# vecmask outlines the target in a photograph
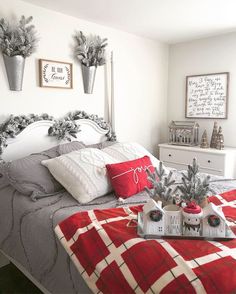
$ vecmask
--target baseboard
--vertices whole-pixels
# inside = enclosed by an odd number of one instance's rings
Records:
[[[8,259],[0,252],[0,268],[5,266],[10,263]]]

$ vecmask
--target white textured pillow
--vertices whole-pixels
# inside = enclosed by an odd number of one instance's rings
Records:
[[[76,151],[51,159],[42,161],[42,164],[48,168],[51,173],[55,178],[75,199],[81,203],[86,203],[91,201],[112,191],[112,188],[109,181],[106,173],[106,169],[105,165],[108,164],[117,163],[117,161],[108,154],[98,149],[92,148],[87,148]]]
[[[153,165],[154,166],[158,168],[159,166],[160,161],[142,146],[140,144],[133,142],[126,142],[124,143],[118,143],[108,147],[104,148],[103,151],[104,152],[111,156],[120,162],[137,159],[142,157],[146,155],[149,156],[150,159]],[[168,172],[168,171],[165,167],[165,171]]]

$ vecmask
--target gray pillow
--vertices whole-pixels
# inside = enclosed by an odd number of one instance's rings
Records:
[[[64,188],[55,180],[55,179],[48,170],[48,169],[41,164],[41,161],[49,159],[54,158],[62,154],[70,153],[72,151],[80,149],[85,148],[85,145],[81,142],[74,141],[70,143],[62,144],[54,147],[48,150],[38,153],[29,155],[29,156],[16,160],[1,164],[0,172],[4,178],[4,181],[13,186],[16,190],[25,195],[29,195],[33,200],[44,197],[49,196],[58,192]]]
[[[106,141],[104,142],[103,142],[95,144],[86,145],[86,148],[93,148],[102,149],[108,147],[117,143],[119,142],[115,141]]]
[[[87,147],[86,146],[83,142],[78,141],[74,141],[72,142],[59,145],[58,146],[58,151],[59,155],[61,155],[69,153],[73,151],[76,151]]]

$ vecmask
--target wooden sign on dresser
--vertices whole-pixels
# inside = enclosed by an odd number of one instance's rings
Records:
[[[163,144],[159,144],[159,159],[163,162],[166,167],[170,167],[179,170],[183,170],[187,169],[187,166],[192,163],[193,158],[197,159],[201,172],[209,173],[210,174],[232,178],[236,177],[236,148],[227,148],[226,146],[224,150],[210,149],[212,148],[203,149],[197,146],[193,147],[179,146],[175,145]]]

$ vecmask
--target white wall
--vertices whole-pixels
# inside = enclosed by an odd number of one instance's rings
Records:
[[[80,66],[78,62],[73,56],[73,34],[80,29],[86,34],[93,33],[109,39],[109,51],[113,50],[114,54],[115,78],[115,99],[116,131],[120,141],[130,140],[139,142],[154,152],[158,143],[165,140],[166,132],[166,122],[167,90],[168,54],[168,45],[156,42],[130,34],[82,20],[16,0],[10,0],[6,2],[0,0],[0,17],[11,19],[22,15],[34,17],[34,23],[41,38],[37,52],[26,60],[23,91],[19,92],[9,91],[8,84],[2,57],[0,55],[0,91],[1,119],[10,113],[17,114],[39,113],[46,112],[57,117],[64,115],[69,111],[78,109],[104,116],[106,112],[104,76],[104,67],[98,68],[93,95],[84,94]],[[38,58],[74,62],[74,90],[39,88],[38,83]]]
[[[236,54],[236,33],[223,35],[174,45],[170,46],[169,65],[168,100],[168,122],[172,120],[185,120],[185,77],[188,75],[202,74],[222,72],[230,72],[229,94],[228,115],[228,119],[221,119],[216,121],[222,126],[225,139],[225,145],[236,147],[236,138],[234,128],[236,125],[236,117],[235,113],[236,107]],[[211,136],[214,119],[198,119],[201,129],[200,136],[205,129],[207,129],[209,141]]]

